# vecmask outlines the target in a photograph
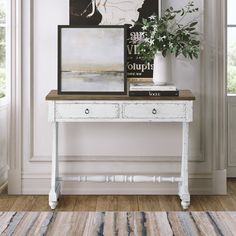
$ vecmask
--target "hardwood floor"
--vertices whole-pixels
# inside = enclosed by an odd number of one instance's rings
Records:
[[[65,196],[65,195],[61,197],[56,211],[182,211],[182,210],[178,196],[116,196]],[[230,179],[228,182],[228,195],[222,196],[191,196],[191,205],[188,210],[191,211],[236,211],[236,179]],[[48,196],[28,196],[24,195],[16,196],[9,196],[3,193],[0,197],[0,211],[48,211],[51,209],[48,205]]]

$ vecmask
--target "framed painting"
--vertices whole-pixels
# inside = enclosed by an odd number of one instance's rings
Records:
[[[127,94],[126,57],[126,39],[127,31],[125,26],[113,26],[58,26],[58,92],[61,94],[118,94]]]
[[[126,24],[130,26],[127,29],[127,77],[132,78],[153,78],[153,63],[145,63],[143,59],[138,55],[137,48],[137,43],[132,40],[136,39],[141,36],[142,31],[141,27],[135,24],[137,22],[141,22],[143,18],[146,19],[153,14],[160,15],[161,5],[161,0],[130,0],[126,1],[114,0],[70,0],[70,25],[122,25]]]

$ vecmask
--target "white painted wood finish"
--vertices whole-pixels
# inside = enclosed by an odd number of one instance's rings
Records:
[[[57,205],[57,201],[59,197],[60,191],[60,185],[57,179],[59,173],[59,169],[58,152],[58,122],[53,122],[53,138],[52,157],[52,163],[51,182],[51,189],[49,195],[49,204],[52,209],[55,209]]]
[[[87,119],[112,119],[119,118],[120,116],[119,107],[120,109],[119,104],[115,103],[103,104],[105,103],[97,103],[96,106],[92,103],[84,103],[80,102],[82,103],[63,103],[57,104],[55,112],[56,112],[56,120],[60,120]]]
[[[123,118],[130,119],[147,119],[156,120],[169,121],[173,119],[173,121],[186,119],[187,115],[185,111],[186,111],[186,106],[183,102],[177,103],[163,102],[165,103],[155,103],[151,102],[147,104],[148,103],[142,103],[141,102],[137,103],[125,104],[123,107]]]
[[[152,176],[143,176],[119,175],[103,175],[97,176],[93,175],[95,176],[68,176],[58,177],[57,180],[60,181],[71,181],[86,182],[105,183],[143,183],[150,182],[154,183],[169,182],[173,182],[171,183],[177,182],[181,182],[182,180],[181,178],[177,177],[172,177]]]
[[[90,101],[86,102],[82,101],[75,101],[77,102],[69,101],[55,101],[57,102],[50,101],[49,110],[49,121],[66,122],[74,122],[82,121],[91,122],[98,121],[102,122],[106,121],[123,122],[131,122],[135,121],[140,122],[147,121],[147,120],[155,122],[159,121],[164,122],[181,122],[185,121],[187,122],[192,121],[192,101],[177,101],[173,102],[167,101],[160,101],[156,102],[150,101],[142,102],[144,101],[128,102],[130,101],[124,102],[114,101],[110,102],[106,101],[98,101],[94,102]]]
[[[150,182],[154,183],[161,182],[179,182],[179,194],[183,209],[187,209],[190,203],[190,196],[188,186],[188,149],[189,127],[189,122],[192,122],[193,101],[177,101],[173,100],[163,101],[112,101],[78,101],[58,101],[49,101],[49,107],[48,116],[49,120],[53,125],[53,137],[52,159],[51,182],[51,189],[49,195],[49,204],[52,209],[56,207],[60,192],[60,181],[96,182],[107,183],[143,183]],[[128,122],[132,121],[137,122],[182,122],[183,126],[182,144],[181,177],[144,176],[124,175],[119,175],[79,176],[70,176],[60,177],[58,169],[59,164],[58,153],[58,124],[61,122],[99,122],[112,122],[115,118],[117,122]]]
[[[10,134],[11,141],[10,156],[9,184],[10,194],[47,194],[50,186],[52,135],[52,127],[47,121],[47,105],[45,101],[45,97],[49,90],[57,87],[57,24],[69,24],[69,1],[59,0],[24,0],[19,5],[24,13],[20,16],[19,11],[15,14],[20,30],[21,22],[24,30],[18,32],[18,45],[12,47],[19,51],[16,58],[17,67],[13,67],[13,74],[12,80],[11,123],[12,130]],[[203,50],[199,60],[188,61],[182,58],[172,60],[173,81],[179,89],[191,89],[196,97],[193,114],[194,120],[190,125],[189,154],[189,188],[191,194],[226,194],[225,178],[226,162],[224,126],[224,85],[225,81],[222,75],[222,58],[224,54],[222,50],[222,35],[219,31],[223,24],[221,15],[223,0],[194,0],[195,4],[200,10],[200,30],[203,36]],[[103,175],[109,170],[109,174],[113,175],[117,173],[137,175],[161,175],[176,176],[180,167],[181,146],[181,128],[179,124],[169,123],[151,123],[133,122],[118,124],[116,122],[107,124],[99,123],[61,124],[59,132],[60,141],[59,148],[59,157],[62,161],[60,165],[60,172],[66,175],[72,172],[75,176],[96,174]],[[157,188],[152,183],[122,184],[105,184],[70,182],[63,182],[62,189],[63,194],[176,194],[177,188],[176,184],[160,183]],[[171,6],[179,8],[188,1],[166,0],[162,2],[164,8]],[[19,54],[22,47],[22,55]],[[14,68],[18,68],[15,73]],[[15,25],[12,30],[16,29]]]
[[[188,183],[188,155],[189,129],[189,123],[185,122],[183,122],[182,126],[182,153],[181,172],[181,180],[182,180],[179,184],[179,195],[182,201],[181,202],[183,209],[187,209],[190,203],[190,197]]]

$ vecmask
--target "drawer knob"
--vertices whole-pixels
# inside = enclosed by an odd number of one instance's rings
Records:
[[[85,114],[89,114],[89,109],[87,109],[89,108],[85,109]]]
[[[152,114],[155,114],[153,115],[157,114],[157,110],[155,108],[152,110]]]

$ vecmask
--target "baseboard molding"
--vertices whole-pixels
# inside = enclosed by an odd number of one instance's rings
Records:
[[[154,184],[150,183],[146,184],[145,183],[127,184],[116,184],[112,183],[106,184],[100,183],[94,184],[96,183],[88,183],[66,182],[62,182],[62,194],[81,195],[142,195],[166,195],[164,194],[172,195],[176,195],[178,191],[177,190],[177,183],[162,183]],[[48,194],[50,189],[50,179],[45,179],[41,180],[37,179],[25,180],[24,179],[22,187],[22,194],[34,194],[41,195]],[[190,180],[190,190],[191,194],[213,194],[211,190],[212,183],[212,179],[204,179],[204,184],[200,183],[198,178],[198,180]]]
[[[21,170],[9,170],[8,173],[8,194],[20,194],[22,193],[21,184]]]
[[[6,164],[5,166],[1,166],[0,169],[0,189],[7,181],[8,166]]]
[[[234,167],[235,166],[231,166],[227,168],[227,177],[232,178],[236,178],[236,166]]]
[[[79,155],[81,156],[75,156],[71,155],[69,156],[59,156],[59,160],[62,162],[180,162],[181,160],[181,156],[103,156],[98,156],[100,155],[94,156],[85,156]],[[51,162],[51,156],[33,156],[28,160],[31,162]],[[204,162],[205,160],[202,154],[197,155],[193,156],[193,155],[189,157],[189,162]]]
[[[4,194],[7,193],[8,182],[7,181],[3,183],[0,187],[0,194]]]
[[[104,183],[89,183],[67,182],[62,182],[62,194],[91,195],[133,195],[135,194],[140,195],[165,195],[163,194],[173,195],[177,193],[178,186],[177,183],[134,183],[130,184],[116,183],[102,184]],[[196,195],[226,194],[226,188],[221,184],[216,188],[216,182],[221,183],[225,183],[226,180],[225,175],[225,170],[221,171],[218,171],[213,174],[199,175],[192,175],[189,179],[189,183],[190,193]],[[30,174],[26,174],[22,179],[22,194],[32,194],[43,195],[48,193],[50,189],[50,179],[49,174],[42,174],[38,175]]]
[[[223,170],[214,170],[213,173],[213,190],[214,194],[221,195],[227,194],[227,170],[225,169]]]

